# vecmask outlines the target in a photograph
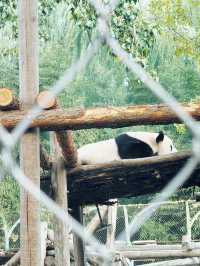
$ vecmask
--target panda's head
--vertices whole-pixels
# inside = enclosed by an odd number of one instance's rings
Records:
[[[176,152],[177,152],[177,150],[174,145],[172,141],[168,136],[164,135],[165,134],[161,131],[160,131],[157,136],[156,139],[156,144],[158,145],[157,152],[158,155],[162,155],[171,153]]]

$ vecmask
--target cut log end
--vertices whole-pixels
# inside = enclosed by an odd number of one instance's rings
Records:
[[[13,101],[14,103],[14,98],[12,90],[8,88],[0,88],[0,108],[4,108],[10,105],[12,105]]]
[[[51,109],[58,107],[57,105],[57,101],[56,98],[50,91],[46,90],[41,92],[40,92],[38,96],[37,95],[37,100],[36,100],[38,105],[42,108],[46,110]]]

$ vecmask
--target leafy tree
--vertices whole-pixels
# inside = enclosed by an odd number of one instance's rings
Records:
[[[152,0],[150,6],[150,13],[152,14],[152,18],[155,22],[157,24],[156,28],[158,28],[161,35],[175,43],[176,56],[184,56],[192,58],[196,63],[199,69],[200,65],[200,45],[199,47],[200,39],[200,1],[180,0],[171,1],[167,0]]]
[[[117,40],[118,39],[121,45],[125,50],[134,55],[135,58],[140,62],[144,64],[147,56],[154,43],[155,39],[155,35],[156,29],[153,24],[149,24],[144,18],[140,6],[139,1],[121,0],[112,15],[110,23],[111,31]],[[97,15],[95,9],[89,3],[89,1],[85,0],[80,2],[76,0],[70,1],[68,0],[71,12],[74,19],[81,29],[87,30],[89,36],[91,36],[91,31],[95,28],[97,19]],[[109,4],[109,1],[103,0],[104,4]]]
[[[10,177],[8,176],[1,182],[0,189],[0,229],[1,227],[0,235],[1,243],[4,243],[4,238],[13,224],[14,224],[19,217],[19,188],[18,184]]]

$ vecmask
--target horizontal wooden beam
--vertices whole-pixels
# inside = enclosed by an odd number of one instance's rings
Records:
[[[70,192],[69,195],[69,201],[71,205],[79,203],[88,205],[86,204],[102,203],[114,198],[129,197],[155,193],[160,191],[168,183],[187,161],[191,154],[190,152],[178,152],[170,155],[158,156],[140,159],[118,161],[111,163],[99,165],[81,166],[76,168],[69,172],[68,177],[69,183],[68,187]],[[185,184],[183,184],[183,187],[198,186],[200,185],[200,164]]]
[[[146,251],[144,252],[143,250],[139,251],[135,251],[133,250],[120,252],[120,255],[129,259],[134,260],[140,259],[141,260],[145,259],[166,258],[180,258],[195,257],[199,257],[200,255],[200,249],[194,249],[190,251],[183,249],[179,250],[173,249],[169,250],[162,250],[160,251],[156,250]]]
[[[155,262],[141,265],[139,266],[199,266],[200,264],[200,258],[198,257],[190,257],[192,258],[176,259],[164,261]]]
[[[85,110],[81,108],[61,109],[46,110],[40,115],[31,123],[30,128],[38,127],[42,130],[67,130],[71,129],[73,130],[95,128],[113,128],[129,126],[134,125],[167,124],[174,123],[179,123],[180,121],[172,110],[162,103],[157,105],[140,105],[124,107],[120,107],[90,108]],[[27,111],[17,111],[5,111],[0,112],[0,123],[8,129],[14,128],[21,120],[25,118]],[[193,117],[197,120],[200,120],[200,103],[190,103],[188,104],[182,104],[183,108]]]

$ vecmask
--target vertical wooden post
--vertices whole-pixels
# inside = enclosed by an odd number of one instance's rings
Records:
[[[62,151],[63,158],[65,159],[65,162],[68,168],[74,168],[77,164],[77,151],[73,140],[73,136],[72,131],[68,130],[70,131],[62,131],[56,132],[56,137]],[[73,234],[74,251],[75,265],[76,266],[83,266],[85,265],[84,260],[84,247],[82,239],[80,239],[77,235]],[[81,206],[77,206],[72,210],[72,214],[77,221],[81,223],[83,222],[83,215]]]
[[[38,29],[37,6],[37,0],[19,0],[19,57],[20,79],[20,98],[23,109],[29,109],[33,104],[38,93]],[[21,248],[21,266],[36,266],[41,265],[40,242],[40,203],[34,199],[34,198],[21,187],[21,216],[20,220]],[[29,177],[39,188],[40,182],[40,167],[39,144],[39,129],[33,129],[23,136],[21,140],[20,155],[20,159],[21,167],[28,178]]]
[[[76,266],[84,266],[85,264],[84,249],[84,245],[82,239],[80,238],[75,234],[73,234],[74,253],[75,265]],[[83,213],[82,208],[81,206],[77,206],[73,208],[72,213],[73,217],[80,223],[82,224],[83,222]]]
[[[125,223],[125,228],[126,240],[126,244],[130,245],[131,241],[130,240],[130,230],[128,229],[129,227],[128,215],[127,206],[123,206],[124,217]]]
[[[112,225],[108,227],[107,232],[107,239],[106,244],[109,248],[113,248],[115,239],[116,226],[117,212],[117,204],[116,202],[113,206],[109,206],[108,209],[108,225]]]
[[[52,176],[54,191],[54,195],[56,203],[66,211],[66,214],[68,214],[68,210],[67,187],[67,173],[65,169],[65,164],[61,154],[61,152],[55,137],[55,134],[54,137],[52,141],[54,153],[54,160],[52,170]],[[66,224],[61,221],[56,217],[54,219],[55,226],[54,227],[55,231],[54,232],[55,262],[55,266],[70,266],[70,253],[69,232],[69,228]]]

